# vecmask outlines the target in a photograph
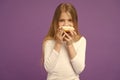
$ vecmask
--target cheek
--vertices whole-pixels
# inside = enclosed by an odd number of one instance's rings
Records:
[[[69,24],[72,26],[74,26],[74,24],[72,23]]]
[[[61,26],[65,23],[62,22],[59,22],[58,25]]]

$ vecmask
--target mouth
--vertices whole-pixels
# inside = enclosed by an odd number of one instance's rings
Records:
[[[70,33],[68,32],[75,30],[74,27],[70,26],[62,26],[62,28],[66,33]]]

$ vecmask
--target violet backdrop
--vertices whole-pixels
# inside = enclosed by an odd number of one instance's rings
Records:
[[[118,0],[0,0],[0,80],[46,80],[46,73],[43,68],[40,67],[40,59],[42,51],[41,52],[42,41],[48,30],[56,7],[62,2],[68,2],[72,3],[75,7],[78,13],[79,21],[79,31],[85,36],[87,40],[86,61],[86,66],[85,70],[81,73],[81,80],[120,80],[120,35],[119,37],[120,31],[120,1]]]

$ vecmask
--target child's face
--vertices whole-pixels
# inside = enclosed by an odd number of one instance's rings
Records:
[[[62,12],[60,16],[59,22],[58,23],[59,27],[64,26],[72,26],[73,27],[74,26],[73,23],[72,17],[70,13],[68,12]]]

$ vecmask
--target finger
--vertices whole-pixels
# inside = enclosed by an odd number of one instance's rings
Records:
[[[72,37],[64,31],[65,36],[70,39]]]
[[[60,36],[63,36],[63,32],[64,34],[63,30],[60,30]]]
[[[65,34],[63,34],[62,39],[65,38]]]
[[[66,36],[64,39],[65,40],[67,45],[71,44],[72,43],[72,39],[68,39]]]
[[[76,35],[78,34],[74,31],[73,30],[74,35]]]
[[[66,37],[64,37],[65,41],[69,42],[68,41],[70,40]]]
[[[65,37],[67,41],[73,40],[72,39],[72,37],[68,35],[68,36],[65,35],[64,39]]]
[[[62,32],[66,35],[67,35],[69,34],[64,31]]]
[[[58,31],[61,30],[61,27],[58,27],[57,29]]]
[[[74,32],[72,31],[70,31],[70,35],[73,36],[74,36]]]

